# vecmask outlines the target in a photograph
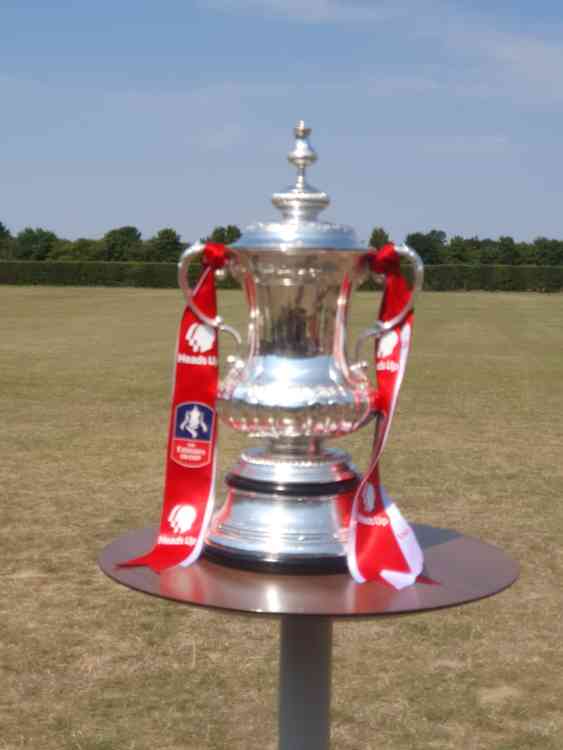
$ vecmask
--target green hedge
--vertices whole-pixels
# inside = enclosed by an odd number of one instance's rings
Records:
[[[490,291],[527,291],[550,292],[563,291],[563,266],[521,266],[499,265],[453,265],[426,265],[425,270],[425,276],[424,287],[425,291],[481,290]],[[375,289],[375,282],[371,280],[362,285],[361,290]],[[407,277],[412,278],[412,267],[405,264],[403,269]]]
[[[37,261],[0,261],[0,284],[36,285],[117,286],[163,288],[175,288],[177,284],[177,264],[128,262],[59,262]],[[438,265],[425,267],[425,289],[436,291],[463,290],[485,290],[554,292],[563,290],[563,266]],[[195,283],[201,267],[196,260],[190,267],[190,283]],[[217,285],[221,288],[236,288],[238,284],[228,276]],[[369,282],[361,288],[368,289],[373,285]]]
[[[437,291],[462,290],[512,291],[527,291],[554,292],[563,290],[563,266],[520,266],[498,265],[436,265],[427,267],[425,275],[425,289]]]
[[[120,286],[133,287],[169,288],[177,287],[177,265],[172,263],[102,262],[0,261],[0,283],[26,285]],[[196,281],[202,266],[195,260],[190,267],[190,280],[192,284]]]

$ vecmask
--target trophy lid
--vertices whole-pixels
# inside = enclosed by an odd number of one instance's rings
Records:
[[[330,204],[330,198],[326,192],[320,191],[307,182],[305,172],[318,158],[308,139],[311,131],[301,119],[294,129],[295,145],[288,155],[288,161],[297,168],[297,176],[295,184],[272,196],[272,204],[281,211],[284,218],[280,221],[255,223],[247,227],[240,238],[232,246],[240,250],[249,249],[279,249],[283,251],[307,249],[338,250],[353,250],[364,249],[358,240],[352,227],[317,220],[318,215]]]

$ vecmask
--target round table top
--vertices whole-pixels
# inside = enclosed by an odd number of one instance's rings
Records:
[[[419,582],[400,591],[377,582],[358,584],[347,574],[292,575],[267,572],[254,572],[221,565],[202,558],[188,568],[174,567],[158,574],[146,567],[118,568],[117,563],[145,553],[152,548],[158,530],[153,528],[129,532],[108,545],[99,556],[100,567],[109,577],[130,588],[155,596],[188,604],[233,612],[261,615],[298,615],[344,617],[367,617],[420,612],[458,605],[490,596],[510,586],[518,577],[519,565],[498,548],[454,531],[423,525],[413,525],[425,556],[424,575],[434,583]]]

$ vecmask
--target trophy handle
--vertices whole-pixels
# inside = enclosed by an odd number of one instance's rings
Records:
[[[205,246],[202,242],[197,242],[185,250],[180,257],[178,264],[178,282],[186,300],[187,305],[198,318],[203,323],[214,328],[219,331],[223,331],[231,335],[240,347],[242,342],[242,338],[240,334],[236,329],[229,325],[224,323],[223,319],[218,315],[212,319],[201,311],[194,301],[193,296],[193,292],[189,285],[188,276],[189,266],[195,256],[204,252]],[[230,256],[233,257],[232,251],[226,249]]]
[[[404,244],[396,248],[397,254],[407,259],[413,267],[414,273],[414,283],[412,293],[408,302],[400,312],[394,317],[387,321],[378,320],[374,326],[363,331],[359,336],[356,343],[354,360],[355,359],[356,364],[351,367],[355,368],[362,367],[364,363],[360,362],[360,355],[362,346],[368,338],[379,338],[396,327],[408,314],[414,308],[414,301],[417,294],[422,289],[424,277],[424,265],[419,255],[411,248]]]

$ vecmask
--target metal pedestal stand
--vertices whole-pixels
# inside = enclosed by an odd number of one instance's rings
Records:
[[[420,525],[414,528],[425,554],[425,575],[438,583],[433,585],[419,583],[401,591],[395,591],[378,583],[355,584],[349,575],[285,575],[244,571],[201,560],[189,568],[172,568],[158,575],[147,568],[117,568],[116,563],[144,553],[151,548],[156,533],[154,529],[132,532],[118,539],[103,550],[99,560],[101,569],[113,579],[131,588],[156,596],[189,604],[234,612],[281,617],[279,704],[279,750],[327,750],[329,746],[332,625],[332,618],[370,617],[420,612],[462,604],[496,594],[509,586],[518,578],[518,565],[497,548],[453,531]]]

